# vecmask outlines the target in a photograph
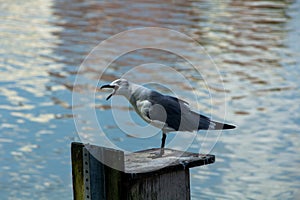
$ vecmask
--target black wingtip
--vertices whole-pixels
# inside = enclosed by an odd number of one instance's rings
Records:
[[[234,129],[237,127],[235,125],[225,124],[223,124],[223,128],[221,129]]]

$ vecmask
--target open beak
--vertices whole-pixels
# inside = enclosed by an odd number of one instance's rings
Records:
[[[112,88],[113,90],[113,92],[105,99],[108,100],[109,100],[115,92],[115,86],[111,85],[104,85],[100,87],[100,89],[107,88]]]

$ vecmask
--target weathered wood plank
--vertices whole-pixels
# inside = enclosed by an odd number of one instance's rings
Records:
[[[124,170],[124,152],[108,148],[91,145],[85,145],[90,154],[90,168],[91,176],[90,174],[91,184],[91,193],[92,199],[103,200],[107,199],[114,200],[118,200],[122,199],[123,193],[122,187],[123,179],[122,181]]]
[[[104,200],[108,199],[106,197],[105,178],[105,174],[104,165],[100,162],[91,154],[90,155],[90,161],[89,166],[90,164],[89,170],[90,168],[90,187],[91,199]]]
[[[82,150],[84,146],[82,143],[78,143],[74,142],[71,146],[71,150],[72,170],[73,188],[73,192],[74,200],[84,200],[84,193],[83,166],[83,152]]]
[[[173,200],[177,199],[184,200],[190,200],[190,190],[189,173],[189,169],[184,170],[174,170],[169,172],[163,173],[148,173],[147,176],[139,177],[131,177],[130,174],[127,174],[127,183],[125,187],[127,192],[124,199],[133,200]]]
[[[125,155],[125,172],[128,173],[138,174],[145,173],[162,170],[162,171],[166,170],[168,171],[178,169],[183,169],[190,168],[198,166],[210,164],[215,162],[215,156],[208,154],[201,154],[186,152],[170,149],[165,149],[165,153],[164,153],[163,157],[154,159],[152,158],[154,154],[159,152],[161,150],[158,148],[153,148],[155,149],[150,149],[137,152],[128,154]]]

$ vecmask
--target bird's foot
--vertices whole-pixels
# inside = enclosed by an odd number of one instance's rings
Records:
[[[150,156],[149,157],[149,158],[156,159],[157,158],[161,158],[162,157],[164,153],[164,149],[160,149],[160,150],[159,154],[158,152],[149,153],[152,155]]]

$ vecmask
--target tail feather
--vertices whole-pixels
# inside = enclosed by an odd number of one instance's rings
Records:
[[[213,130],[217,130],[232,129],[237,128],[235,127],[237,126],[224,123],[214,121],[209,118],[205,116],[200,114],[194,113],[196,115],[200,117],[198,128],[198,130],[206,130],[208,129]]]

